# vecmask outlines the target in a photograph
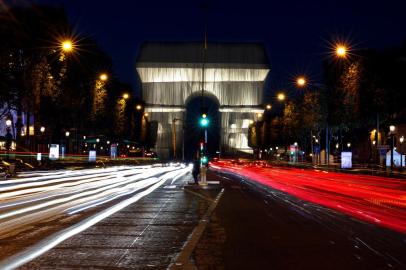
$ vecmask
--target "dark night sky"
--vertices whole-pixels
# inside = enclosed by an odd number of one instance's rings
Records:
[[[288,87],[295,75],[306,73],[314,84],[321,79],[321,62],[329,56],[329,42],[339,39],[348,41],[354,49],[395,47],[400,45],[406,39],[406,1],[375,1],[353,0],[329,1],[325,0],[297,1],[218,0],[209,2],[209,10],[207,14],[208,36],[209,41],[237,41],[242,42],[257,41],[265,43],[271,63],[271,88]],[[145,1],[57,0],[37,0],[36,3],[61,4],[66,8],[68,15],[78,34],[94,37],[113,59],[115,73],[122,81],[135,84],[134,65],[139,46],[144,41],[193,41],[202,40],[204,25],[204,14],[200,7],[202,1],[185,0]]]

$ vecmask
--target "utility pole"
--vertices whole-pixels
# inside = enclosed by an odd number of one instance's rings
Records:
[[[172,138],[173,154],[173,158],[175,161],[176,157],[176,121],[178,121],[182,119],[174,118],[173,117],[172,124]],[[183,154],[184,156],[184,153]]]

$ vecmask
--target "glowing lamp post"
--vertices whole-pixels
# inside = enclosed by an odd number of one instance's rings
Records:
[[[402,172],[403,167],[402,169],[403,165],[403,148],[404,136],[402,135],[399,140],[401,145],[400,146],[400,169]]]
[[[7,119],[5,123],[6,123],[6,132],[7,132],[5,137],[6,141],[5,148],[6,146],[7,155],[7,159],[9,158],[9,154],[8,151],[10,150],[12,142],[13,137],[11,133],[10,132],[12,124],[12,121],[9,119]]]
[[[66,153],[68,153],[69,144],[69,140],[70,132],[68,131],[65,132],[66,142],[67,140],[66,149]]]
[[[297,86],[301,87],[301,88],[305,87],[307,83],[306,79],[302,76],[300,77],[298,77],[296,82]]]
[[[285,94],[283,93],[278,93],[277,98],[279,101],[284,101],[286,98]]]
[[[73,44],[71,40],[66,40],[61,43],[61,47],[62,51],[68,53],[72,51],[73,49]]]
[[[393,154],[394,150],[395,138],[395,133],[396,127],[394,125],[390,125],[389,130],[390,132],[389,133],[392,141],[391,146],[391,162],[390,164],[391,172],[393,171],[394,163],[394,157],[393,159],[394,153]]]
[[[335,52],[337,57],[341,58],[345,58],[347,55],[347,50],[346,46],[342,45],[337,45],[336,50]]]
[[[108,75],[106,73],[102,73],[101,75],[100,73],[99,79],[102,81],[107,81],[108,79]]]

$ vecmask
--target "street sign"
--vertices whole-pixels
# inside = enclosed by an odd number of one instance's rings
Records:
[[[401,154],[394,150],[393,153],[393,166],[396,167],[400,167],[401,161]],[[388,151],[386,154],[386,166],[389,167],[391,166],[391,151]],[[402,155],[402,167],[406,166],[405,165],[405,155]]]
[[[112,144],[110,150],[110,155],[112,159],[116,158],[117,156],[117,146],[116,144]]]
[[[352,152],[341,152],[341,168],[345,169],[346,168],[350,169],[351,167],[352,169]]]
[[[94,150],[90,150],[89,153],[89,162],[96,162],[96,151]]]
[[[51,144],[50,146],[49,155],[49,159],[51,160],[55,160],[59,159],[59,144]]]

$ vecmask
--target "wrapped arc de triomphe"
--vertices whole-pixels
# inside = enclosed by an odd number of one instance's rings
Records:
[[[219,104],[220,120],[220,148],[223,153],[252,152],[248,145],[247,137],[249,124],[258,117],[258,114],[263,112],[263,100],[264,83],[269,71],[269,62],[264,48],[261,44],[253,43],[209,43],[205,52],[205,57],[202,56],[203,43],[196,43],[177,42],[173,43],[145,43],[141,48],[136,64],[136,69],[141,82],[142,92],[142,97],[146,104],[145,109],[150,120],[158,122],[157,142],[154,149],[162,159],[172,156],[173,119],[185,119],[187,104],[191,97],[198,95],[202,92],[202,74],[204,74],[204,94],[214,99]],[[182,121],[175,121],[177,157],[181,157],[183,135],[182,130]]]

